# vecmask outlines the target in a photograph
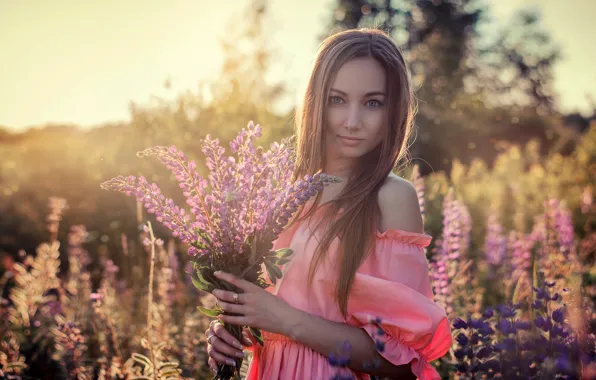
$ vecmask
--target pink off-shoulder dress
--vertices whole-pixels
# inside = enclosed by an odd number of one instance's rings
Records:
[[[337,256],[338,238],[333,241],[326,260],[322,261],[315,275],[311,293],[307,293],[306,280],[312,256],[321,233],[313,230],[322,210],[320,207],[311,220],[297,223],[282,232],[274,243],[274,250],[290,247],[294,252],[291,261],[282,266],[283,278],[266,290],[282,298],[291,306],[329,320],[344,323],[364,329],[371,337],[377,329],[370,321],[377,317],[381,318],[381,326],[385,333],[381,338],[385,345],[381,355],[396,366],[411,363],[412,372],[421,380],[441,379],[430,362],[443,356],[450,348],[452,341],[449,325],[444,310],[434,302],[424,248],[430,244],[432,236],[393,229],[382,233],[376,232],[375,247],[357,271],[348,300],[347,318],[343,317],[334,299],[335,283],[339,260]],[[327,357],[286,336],[263,331],[264,345],[254,344],[249,348],[254,355],[245,380],[300,380],[305,379],[330,380],[338,371],[330,365]],[[371,379],[368,374],[352,370],[354,379]]]

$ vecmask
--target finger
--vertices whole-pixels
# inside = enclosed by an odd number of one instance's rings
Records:
[[[213,273],[217,278],[225,281],[243,290],[247,291],[251,289],[255,285],[234,275],[233,274],[221,271],[217,271]]]
[[[245,329],[242,334],[243,336],[244,345],[247,346],[251,346],[253,345],[253,341],[250,338],[249,334]]]
[[[219,301],[219,305],[224,311],[236,314],[239,314],[244,315],[246,311],[244,305],[231,303],[222,301]]]
[[[238,304],[242,304],[243,303],[243,299],[242,294],[229,291],[227,291],[220,289],[215,289],[211,292],[216,298],[217,296],[218,303],[222,300],[231,303],[236,303],[235,300],[235,294],[238,294]]]
[[[213,330],[217,337],[223,340],[227,345],[242,351],[242,346],[234,337],[230,332],[226,330],[224,326],[220,323],[220,324],[216,325]],[[213,342],[213,337],[212,340]]]
[[[230,324],[234,324],[244,326],[251,326],[248,317],[244,316],[245,315],[239,316],[234,316],[224,315],[222,314],[218,317],[223,321]]]
[[[233,366],[235,365],[235,361],[231,358],[235,356],[235,354],[225,355],[223,349],[228,350],[235,351],[235,349],[224,342],[220,339],[215,337],[210,340],[214,343],[209,345],[207,349],[208,356],[212,358],[219,364],[227,364]]]
[[[218,364],[216,360],[214,358],[210,357],[209,357],[208,361],[208,365],[213,373],[215,374],[213,375],[217,375],[218,369]]]

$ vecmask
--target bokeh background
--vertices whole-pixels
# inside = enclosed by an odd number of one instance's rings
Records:
[[[3,322],[0,337],[0,372],[31,378],[125,378],[175,359],[161,371],[178,367],[184,377],[208,378],[203,333],[209,320],[196,312],[195,305],[212,303],[211,297],[195,290],[185,274],[185,248],[130,197],[100,189],[100,183],[118,175],[144,175],[182,206],[185,200],[172,175],[157,162],[137,157],[135,152],[156,145],[175,145],[201,163],[200,140],[210,133],[226,145],[251,119],[263,126],[262,146],[292,135],[294,116],[319,42],[335,30],[370,26],[388,31],[403,49],[416,87],[419,106],[410,163],[398,173],[418,186],[427,232],[435,238],[427,251],[437,298],[448,310],[452,321],[499,304],[533,301],[532,284],[539,285],[539,272],[570,292],[576,329],[586,338],[582,352],[593,350],[595,284],[594,253],[596,246],[594,193],[596,133],[596,54],[589,42],[595,31],[596,2],[585,0],[553,1],[395,0],[236,0],[225,3],[202,1],[0,1],[0,264]],[[455,357],[456,346],[438,365],[444,378],[466,378]],[[157,250],[152,308],[147,312],[151,247]],[[165,347],[158,353],[146,350],[147,324]],[[159,245],[147,244],[146,221],[151,221]]]

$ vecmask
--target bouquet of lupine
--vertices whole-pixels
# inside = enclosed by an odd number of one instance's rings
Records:
[[[102,189],[115,190],[136,196],[138,201],[177,237],[189,246],[188,252],[192,258],[193,271],[190,275],[193,283],[198,289],[209,292],[217,288],[241,293],[240,289],[216,278],[213,273],[220,270],[232,273],[263,288],[270,286],[263,276],[263,266],[272,284],[283,275],[278,266],[287,263],[292,252],[288,249],[271,251],[274,241],[298,208],[330,183],[339,182],[339,179],[319,172],[294,181],[292,177],[295,161],[291,138],[272,143],[268,152],[253,145],[253,138],[261,136],[261,127],[251,121],[230,144],[231,151],[237,156],[224,156],[225,149],[220,146],[218,139],[212,139],[208,134],[202,142],[202,150],[209,173],[207,180],[197,174],[195,161],[189,161],[183,152],[174,147],[157,146],[137,153],[140,157],[154,156],[174,173],[190,208],[190,213],[177,206],[162,194],[157,184],[148,182],[143,176],[119,176],[101,184]],[[239,359],[236,367],[220,365],[219,379],[227,379],[237,375],[242,363]],[[226,329],[240,342],[244,326],[226,325]],[[207,309],[199,306],[199,310],[210,317],[216,317],[224,312],[221,308]],[[263,344],[261,332],[257,329],[249,328],[258,343]]]

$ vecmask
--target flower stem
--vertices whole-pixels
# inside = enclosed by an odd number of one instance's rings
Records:
[[[150,352],[151,360],[154,367],[152,376],[155,378],[155,357],[153,349],[152,334],[152,317],[153,289],[154,266],[155,262],[155,239],[150,221],[147,222],[147,223],[151,240],[151,256],[150,267],[149,280],[148,301],[147,322],[148,348]]]

